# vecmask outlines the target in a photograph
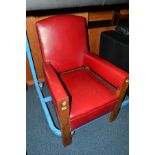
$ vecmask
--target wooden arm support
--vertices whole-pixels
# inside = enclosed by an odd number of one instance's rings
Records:
[[[72,140],[71,132],[70,128],[69,113],[70,110],[69,105],[69,98],[65,98],[67,99],[63,99],[56,101],[58,106],[57,108],[57,112],[60,124],[62,135],[62,137],[63,145],[66,146],[70,144],[71,144]]]
[[[44,63],[43,66],[44,71],[44,75],[45,75],[48,87],[49,88],[53,98],[53,103],[56,109],[58,118],[59,118],[60,128],[61,126],[62,137],[63,145],[66,146],[70,144],[72,140],[71,139],[71,134],[69,118],[69,110],[70,112],[69,103],[69,98],[62,84],[53,68],[50,64]]]
[[[124,81],[120,88],[118,90],[117,88],[116,95],[118,96],[118,100],[115,106],[113,111],[111,113],[109,119],[110,122],[114,121],[117,117],[121,107],[122,102],[125,96],[127,88],[128,88],[129,82],[129,78],[127,77]]]

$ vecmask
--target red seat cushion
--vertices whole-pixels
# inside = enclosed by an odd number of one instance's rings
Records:
[[[61,75],[61,78],[68,91],[71,96],[71,102],[70,108],[71,106],[70,114],[70,118],[71,128],[72,130],[79,127],[84,124],[111,111],[112,111],[114,107],[117,100],[116,91],[116,90],[108,85],[104,82],[96,76],[90,71],[86,69],[82,69],[84,70],[79,70],[68,73]]]

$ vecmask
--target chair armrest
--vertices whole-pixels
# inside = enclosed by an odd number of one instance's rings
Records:
[[[69,117],[70,108],[69,105],[69,98],[64,88],[55,71],[51,64],[45,63],[43,65],[43,69],[47,84],[49,88],[51,93],[54,100],[53,99],[53,104],[55,105],[58,118],[59,118],[60,126],[62,134],[62,138],[64,146],[66,146],[70,144],[71,142],[71,133]]]
[[[120,88],[124,81],[128,76],[128,73],[121,69],[109,62],[99,57],[92,54],[86,54],[84,58],[84,64],[94,71],[95,72],[100,76],[106,80],[110,83],[117,88]]]
[[[50,91],[52,95],[52,96],[56,102],[57,101],[67,99],[68,99],[68,96],[62,84],[55,71],[51,64],[45,63],[43,63],[43,69],[47,84]]]

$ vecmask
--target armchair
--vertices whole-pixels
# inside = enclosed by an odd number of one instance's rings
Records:
[[[46,81],[51,94],[53,99],[53,103],[55,107],[59,121],[62,134],[62,140],[65,147],[70,144],[72,140],[71,132],[83,125],[107,113],[111,112],[109,119],[111,121],[115,120],[119,112],[121,105],[123,99],[129,82],[128,77],[128,73],[119,68],[115,66],[109,62],[98,57],[94,55],[90,54],[88,47],[86,26],[86,22],[85,18],[77,16],[71,15],[60,15],[47,18],[37,22],[36,25],[38,36],[43,58],[43,69]]]

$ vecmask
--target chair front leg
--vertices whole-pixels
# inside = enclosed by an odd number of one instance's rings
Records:
[[[115,106],[113,111],[111,113],[109,119],[110,122],[114,121],[117,117],[121,107],[122,102],[125,96],[127,88],[128,88],[129,80],[130,79],[126,78],[123,83],[121,87],[119,87],[121,88],[117,90],[116,95],[118,96],[118,100]]]
[[[67,98],[68,99],[63,99],[58,101],[58,106],[59,104],[58,109],[58,115],[61,129],[62,135],[62,141],[64,146],[66,146],[70,144],[71,144],[72,140],[71,132],[70,128],[69,115],[69,110],[70,112],[69,107],[69,99]]]

